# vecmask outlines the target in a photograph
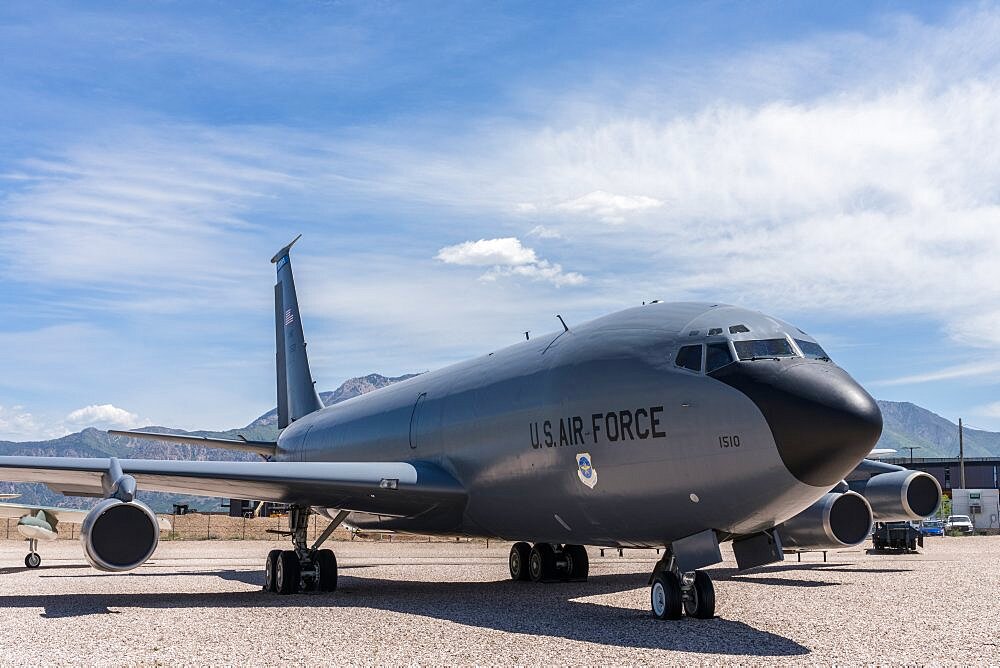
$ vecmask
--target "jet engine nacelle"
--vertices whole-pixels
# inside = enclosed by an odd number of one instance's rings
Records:
[[[857,489],[868,501],[872,508],[875,519],[879,521],[897,521],[918,520],[932,515],[939,507],[942,496],[941,487],[934,477],[922,471],[903,470],[889,473],[884,473],[873,476],[861,487]]]
[[[868,502],[863,496],[854,492],[838,493],[831,492],[825,495],[806,510],[791,518],[778,527],[783,549],[791,551],[830,550],[852,547],[864,541],[870,533],[873,523],[873,514]]]
[[[158,545],[160,527],[156,516],[149,507],[138,501],[125,502],[114,498],[108,498],[97,504],[85,517],[80,530],[80,539],[88,562],[95,568],[105,571],[118,572],[132,570],[147,561]]]

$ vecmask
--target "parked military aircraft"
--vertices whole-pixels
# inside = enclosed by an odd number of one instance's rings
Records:
[[[25,538],[29,545],[29,551],[24,560],[25,566],[29,568],[38,568],[41,563],[41,556],[37,550],[39,540],[50,541],[58,539],[59,524],[82,524],[90,511],[44,506],[0,503],[0,518],[18,518],[16,529]],[[158,517],[159,529],[170,530],[171,526],[167,520]],[[16,498],[17,494],[0,495],[3,499]]]
[[[783,549],[833,548],[863,541],[872,523],[872,505],[880,515],[932,512],[941,491],[916,472],[877,474],[853,492],[844,481],[876,443],[883,423],[876,402],[803,331],[778,319],[734,306],[703,303],[649,303],[529,340],[324,408],[310,372],[290,259],[291,243],[276,254],[275,317],[279,438],[272,443],[127,432],[132,437],[231,448],[261,454],[262,462],[167,461],[0,456],[0,476],[10,480],[43,482],[62,493],[104,496],[82,525],[81,537],[91,564],[107,570],[129,570],[142,564],[155,550],[158,530],[152,512],[135,498],[136,488],[289,503],[292,550],[273,550],[266,559],[265,589],[282,593],[337,588],[337,564],[333,551],[319,548],[349,515],[352,526],[432,534],[485,536],[513,540],[508,567],[514,580],[586,579],[589,568],[585,545],[667,548],[650,576],[652,611],[657,618],[712,617],[715,609],[714,587],[704,567],[721,562],[720,541],[732,540],[740,569],[782,560]],[[334,520],[311,546],[307,541],[308,518],[314,511]]]

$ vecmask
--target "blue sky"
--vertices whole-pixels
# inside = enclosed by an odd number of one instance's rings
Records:
[[[572,323],[653,299],[735,302],[789,320],[818,337],[832,355],[878,398],[912,401],[980,428],[1000,427],[1000,5],[937,3],[249,3],[11,3],[0,7],[0,305],[7,316],[0,320],[0,439],[23,440],[59,435],[90,425],[226,428],[244,425],[273,405],[272,252],[303,232],[294,260],[315,375],[324,390],[363,373],[397,374],[431,369],[515,342],[524,330],[551,331],[558,311]]]

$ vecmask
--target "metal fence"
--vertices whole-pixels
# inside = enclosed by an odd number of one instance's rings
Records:
[[[171,521],[171,530],[161,530],[161,540],[255,540],[288,541],[288,536],[275,532],[288,531],[288,519],[284,516],[258,517],[231,517],[225,513],[209,513],[191,512],[184,515],[159,515]],[[361,540],[399,542],[451,542],[472,540],[467,538],[451,538],[420,536],[374,532],[353,533],[342,527],[331,536],[331,540]],[[329,526],[330,520],[314,514],[310,519],[308,536],[309,540],[314,540]],[[6,520],[0,532],[0,539],[11,540],[24,540],[16,530],[18,519],[12,518]],[[79,538],[79,525],[64,523],[59,526],[59,539],[74,540]]]

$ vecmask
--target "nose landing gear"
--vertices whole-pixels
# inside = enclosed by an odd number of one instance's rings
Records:
[[[308,546],[306,540],[309,516],[312,511],[308,507],[294,506],[289,511],[290,530],[282,533],[291,536],[294,550],[271,550],[266,559],[264,590],[281,594],[289,594],[308,591],[331,592],[336,590],[338,581],[338,568],[336,558],[332,550],[319,548],[348,515],[348,511],[341,511],[312,545]]]
[[[37,539],[32,538],[27,540],[29,547],[29,551],[24,560],[25,566],[28,568],[36,568],[40,566],[41,558],[37,551],[37,546],[38,542]]]
[[[537,543],[533,547],[525,542],[517,542],[511,548],[509,556],[509,565],[511,578],[516,581],[550,582],[555,581],[586,581],[589,571],[589,560],[585,547],[580,545],[555,545],[547,543]]]
[[[676,560],[668,547],[664,555],[656,565],[650,577],[650,586],[651,608],[655,618],[663,620],[679,620],[684,612],[689,617],[700,619],[712,619],[715,613],[715,599],[714,586],[709,575],[703,571],[680,572],[676,565]]]

